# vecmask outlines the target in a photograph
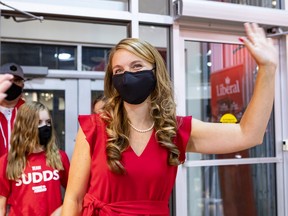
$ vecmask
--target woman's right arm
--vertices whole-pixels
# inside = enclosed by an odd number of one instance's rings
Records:
[[[75,147],[71,161],[71,164],[69,172],[68,184],[66,189],[65,196],[61,216],[76,216],[81,215],[82,211],[82,204],[84,196],[87,190],[88,182],[90,174],[90,164],[91,160],[90,151],[90,147],[81,128],[80,128],[77,135]]]
[[[5,216],[6,214],[6,204],[7,198],[3,196],[0,195],[0,216]]]

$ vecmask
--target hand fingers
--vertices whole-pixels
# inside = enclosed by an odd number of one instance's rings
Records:
[[[256,29],[258,36],[259,36],[263,38],[266,38],[266,34],[263,28],[259,27],[256,23],[257,27]],[[255,24],[254,22],[253,24]]]
[[[255,25],[252,29],[252,25],[249,23],[244,23],[244,25],[247,37],[251,43],[255,43],[254,39],[255,37]]]
[[[6,80],[10,80],[13,79],[13,75],[9,74],[2,74],[4,75],[0,75],[0,83]]]
[[[12,83],[10,81],[6,80],[4,82],[3,80],[0,84],[0,93],[5,93],[7,89],[11,86]]]
[[[7,95],[3,93],[0,93],[0,103]]]
[[[264,29],[260,27],[255,23],[245,23],[244,25],[246,32],[247,37],[242,37],[238,39],[242,42],[243,42],[246,47],[258,65],[277,65],[277,52],[273,43],[273,40],[270,38],[266,38],[266,35]]]
[[[266,40],[265,34],[262,28],[259,27],[258,24],[254,23],[244,23],[246,34],[248,36],[239,38],[240,41],[243,42],[246,47],[253,56],[253,54],[255,50],[255,48],[259,47],[260,44],[263,44],[263,37],[264,35],[264,40]]]
[[[244,26],[246,31],[247,37],[252,44],[256,46],[260,43],[265,43],[266,41],[266,35],[264,29],[258,26],[258,24],[254,23],[245,23]]]
[[[14,77],[13,76],[9,74],[3,74],[5,75],[0,75],[0,101],[2,101],[6,96],[5,91],[6,93],[6,91],[11,85],[12,84],[10,80]]]

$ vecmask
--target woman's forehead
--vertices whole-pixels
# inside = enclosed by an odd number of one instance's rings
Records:
[[[39,118],[40,120],[45,119],[49,119],[50,118],[49,114],[47,110],[40,110],[39,113]]]
[[[128,65],[134,62],[139,62],[148,63],[147,61],[140,57],[124,49],[118,49],[114,54],[112,60],[112,67],[118,66],[116,65],[123,66]]]

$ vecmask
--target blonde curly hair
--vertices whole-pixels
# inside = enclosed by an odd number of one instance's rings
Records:
[[[154,72],[157,81],[155,89],[150,96],[151,99],[150,114],[155,123],[156,137],[158,142],[169,151],[169,156],[168,161],[169,165],[179,165],[179,156],[180,152],[176,145],[173,143],[173,139],[176,135],[177,126],[176,117],[176,107],[173,94],[172,84],[162,57],[155,47],[144,41],[134,38],[128,38],[122,40],[111,50],[104,80],[104,94],[107,99],[106,103],[104,107],[104,111],[101,116],[107,123],[106,131],[108,136],[108,140],[106,148],[108,166],[114,173],[124,173],[125,169],[121,162],[122,156],[122,152],[126,150],[129,145],[129,138],[130,128],[128,122],[129,120],[126,112],[123,106],[123,102],[117,91],[114,87],[112,81],[113,72],[112,71],[112,62],[114,54],[120,49],[123,49],[130,52],[155,66]]]

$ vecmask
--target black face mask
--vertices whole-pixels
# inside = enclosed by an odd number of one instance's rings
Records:
[[[51,138],[52,132],[52,127],[50,126],[44,125],[46,126],[39,127],[38,130],[40,145],[44,146],[46,147]]]
[[[154,75],[152,70],[142,70],[144,71],[135,72],[131,72],[125,71],[124,73],[120,74],[113,75],[112,79],[114,87],[115,87],[122,99],[128,103],[133,104],[139,104],[145,101],[146,99],[151,93],[155,88],[156,84],[156,79]]]
[[[5,99],[6,100],[11,101],[16,99],[22,92],[23,88],[13,83],[12,84],[9,89],[5,92],[7,95]]]

